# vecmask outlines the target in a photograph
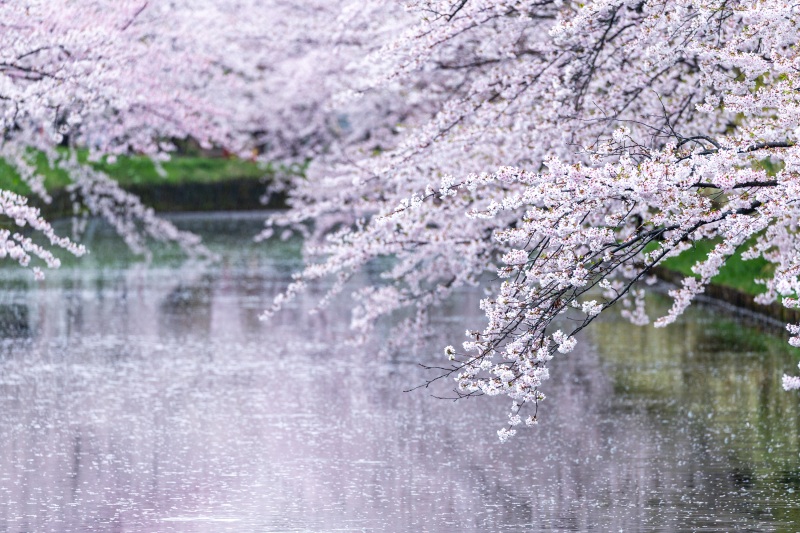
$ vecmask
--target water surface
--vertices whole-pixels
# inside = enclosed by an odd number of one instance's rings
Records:
[[[502,424],[510,402],[499,398],[452,402],[433,399],[428,391],[402,392],[429,377],[416,363],[440,361],[441,345],[460,342],[465,327],[481,328],[477,292],[463,291],[436,320],[443,339],[414,353],[382,356],[380,335],[365,347],[347,345],[347,298],[312,318],[306,314],[324,289],[317,288],[267,325],[257,319],[301,262],[298,241],[250,244],[264,215],[180,216],[178,225],[201,233],[223,259],[215,264],[186,263],[171,251],[162,251],[150,266],[135,261],[101,224],[90,228],[91,255],[36,283],[19,268],[0,271],[0,531],[239,532],[302,531],[792,531],[800,521],[799,397],[780,391],[780,376],[796,368],[797,356],[780,340],[708,307],[694,309],[668,329],[638,328],[612,317],[594,325],[574,353],[554,360],[540,425],[501,445],[495,432]],[[656,296],[649,304],[654,314],[668,304]]]

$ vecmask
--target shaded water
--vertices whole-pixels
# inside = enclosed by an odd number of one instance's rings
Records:
[[[401,392],[428,377],[415,363],[439,361],[441,342],[420,353],[385,358],[374,345],[355,349],[347,345],[347,299],[313,318],[305,315],[321,288],[266,325],[256,319],[300,262],[298,242],[249,245],[262,219],[251,214],[176,218],[181,226],[206,234],[207,243],[224,257],[215,265],[185,264],[165,251],[150,267],[133,263],[116,240],[98,225],[89,242],[94,254],[36,284],[20,269],[0,270],[0,532],[53,531],[242,531],[794,531],[800,522],[800,398],[780,391],[780,374],[796,369],[796,357],[782,341],[715,314],[714,308],[695,308],[678,324],[668,329],[636,328],[613,317],[593,326],[574,353],[554,360],[540,425],[501,445],[496,436],[510,402],[499,398],[455,403],[432,399],[425,391]],[[481,327],[477,292],[460,294],[437,322],[447,343],[459,341],[465,327]],[[667,303],[656,297],[649,303],[655,312]]]

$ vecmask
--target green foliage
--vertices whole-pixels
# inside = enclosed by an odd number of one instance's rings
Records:
[[[120,183],[123,187],[157,185],[207,184],[226,181],[232,179],[259,179],[273,176],[276,171],[271,165],[263,165],[255,162],[236,159],[211,158],[199,156],[177,156],[163,164],[164,175],[159,173],[151,160],[143,156],[120,157],[112,164],[105,161],[91,163],[94,168],[101,170]],[[43,152],[33,155],[37,170],[45,179],[45,185],[49,192],[62,189],[70,183],[67,173],[58,168],[52,168]],[[31,192],[27,185],[22,181],[14,168],[0,158],[0,188],[27,195]],[[303,168],[280,168],[284,172],[303,172]],[[79,153],[79,159],[86,161],[87,153],[83,151]]]
[[[743,260],[740,253],[738,252],[728,259],[718,275],[713,278],[712,283],[733,288],[751,295],[756,295],[764,292],[764,286],[755,283],[754,279],[771,277],[773,266],[762,258],[751,260]],[[698,262],[705,259],[716,244],[715,242],[705,241],[699,241],[694,243],[692,248],[685,251],[677,257],[666,260],[661,266],[688,275],[696,276],[690,269]]]
[[[37,172],[45,178],[45,185],[48,191],[53,190],[61,189],[70,183],[69,178],[64,170],[51,168],[44,153],[38,153],[34,155],[34,161],[37,168]],[[0,189],[9,190],[13,192],[27,196],[31,193],[30,189],[20,178],[16,170],[2,159],[0,159]]]
[[[229,159],[183,156],[174,158],[163,164],[164,176],[159,175],[154,165],[147,157],[134,157],[120,158],[115,164],[101,163],[93,165],[99,170],[103,171],[116,180],[123,186],[132,185],[146,185],[154,183],[168,183],[172,184],[195,183],[210,183],[224,181],[233,178],[247,178],[258,179],[274,173],[272,168],[260,165],[254,162],[237,159]]]

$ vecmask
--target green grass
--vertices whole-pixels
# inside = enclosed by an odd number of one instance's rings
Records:
[[[199,156],[176,156],[162,165],[166,176],[160,175],[149,158],[142,156],[119,157],[114,164],[103,162],[90,163],[93,167],[106,173],[124,187],[163,184],[193,184],[221,182],[231,179],[257,179],[275,174],[275,169],[255,162],[238,159],[211,158]],[[51,168],[44,154],[38,153],[33,156],[38,171],[45,179],[45,186],[49,192],[62,189],[70,183],[67,173],[58,168]],[[27,195],[31,192],[28,186],[22,181],[14,168],[0,159],[0,188]],[[86,152],[81,152],[78,157],[85,161],[87,156]],[[299,172],[303,169],[280,169],[284,171]]]
[[[103,171],[116,180],[123,186],[134,185],[143,185],[166,182],[172,184],[195,183],[211,183],[223,181],[232,178],[248,178],[257,179],[273,173],[272,169],[253,162],[236,159],[206,158],[200,157],[176,157],[164,163],[163,168],[166,173],[163,177],[157,173],[155,167],[149,159],[142,157],[120,158],[114,165],[105,163],[95,164],[95,168]]]
[[[762,279],[771,277],[774,271],[774,266],[761,258],[746,261],[742,259],[741,254],[737,252],[726,261],[719,274],[712,279],[712,283],[735,289],[753,296],[766,292],[764,286],[755,283],[754,279]],[[706,259],[709,253],[718,242],[700,241],[694,243],[692,247],[677,257],[668,259],[661,265],[665,268],[679,272],[684,275],[698,277],[691,271],[691,267],[699,261]],[[768,158],[753,162],[754,168],[766,171],[767,175],[773,177],[784,167],[783,161],[774,161]]]
[[[719,285],[730,287],[751,295],[756,295],[765,291],[764,286],[754,283],[754,279],[771,277],[774,266],[761,258],[750,260],[743,260],[740,253],[736,253],[728,259],[718,275],[713,278],[712,282]],[[700,241],[694,243],[693,247],[685,251],[677,257],[668,259],[662,263],[663,267],[688,275],[698,277],[691,271],[691,267],[698,262],[705,259],[716,243],[709,241]]]

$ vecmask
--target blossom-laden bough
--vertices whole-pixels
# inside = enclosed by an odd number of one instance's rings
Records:
[[[336,281],[323,304],[364,267],[385,256],[384,282],[358,291],[352,327],[366,335],[380,317],[409,309],[388,346],[425,334],[429,313],[463,285],[483,283],[494,293],[481,303],[488,320],[459,349],[448,347],[442,373],[456,378],[456,396],[507,394],[515,402],[503,439],[525,418],[534,424],[550,357],[573,349],[577,332],[615,303],[634,324],[648,323],[643,301],[654,266],[703,239],[715,246],[673,294],[674,305],[658,326],[674,321],[734,253],[764,259],[774,267],[759,301],[799,308],[797,213],[800,127],[799,6],[778,0],[365,0],[340,2],[265,0],[27,0],[0,4],[0,123],[3,133],[0,156],[17,169],[34,194],[49,198],[30,158],[33,149],[73,175],[72,193],[91,213],[106,216],[134,249],[141,249],[147,235],[195,247],[195,239],[154,218],[153,213],[77,157],[77,149],[86,149],[91,159],[137,153],[163,160],[175,149],[175,139],[193,138],[205,147],[222,147],[239,156],[312,161],[306,174],[289,183],[291,211],[270,218],[263,237],[282,225],[305,233],[309,263],[265,316],[312,282],[330,276]],[[38,230],[42,245],[8,229],[3,250],[25,265],[37,255],[49,266],[57,266],[44,245],[82,253],[81,247],[58,237],[19,196],[4,195],[3,215]],[[800,345],[800,325],[790,325],[791,343]],[[785,388],[800,388],[800,378],[786,377]],[[500,279],[484,282],[485,271],[495,271]]]
[[[508,424],[498,434],[505,440],[524,419],[534,425],[550,358],[573,349],[577,333],[615,303],[634,324],[645,324],[644,297],[655,266],[703,239],[715,243],[712,250],[672,294],[674,306],[654,323],[664,327],[679,316],[735,252],[749,259],[761,257],[775,267],[759,300],[799,308],[800,239],[798,232],[800,188],[800,6],[777,0],[636,0],[556,1],[418,0],[407,3],[411,23],[362,63],[361,77],[349,80],[356,95],[392,90],[409,95],[403,121],[390,135],[338,147],[312,164],[307,181],[297,183],[291,201],[295,210],[268,223],[298,226],[314,219],[308,247],[311,263],[266,313],[267,317],[311,282],[332,275],[335,293],[353,274],[378,257],[396,258],[383,274],[386,283],[358,291],[353,326],[362,333],[373,327],[377,318],[405,308],[415,312],[397,327],[397,339],[421,334],[428,313],[462,285],[478,283],[486,269],[494,268],[500,279],[489,284],[494,295],[481,301],[488,320],[483,329],[466,331],[469,339],[459,350],[448,345],[442,374],[456,378],[457,397],[506,394],[514,401]],[[791,345],[800,345],[800,325],[789,325]],[[784,388],[800,388],[800,378],[786,377]]]
[[[312,89],[322,70],[316,67],[338,68],[328,47],[302,31],[301,23],[317,19],[329,21],[341,13],[325,7],[325,3],[248,0],[233,2],[218,0],[24,0],[0,3],[0,131],[0,158],[14,169],[33,195],[47,204],[51,199],[37,167],[44,155],[51,166],[67,172],[73,183],[68,189],[81,213],[106,218],[136,253],[146,253],[149,239],[175,242],[192,253],[207,253],[197,239],[159,218],[90,163],[104,158],[111,164],[119,155],[149,155],[157,165],[176,151],[177,140],[194,139],[202,148],[222,150],[240,157],[302,161],[316,152],[333,131],[330,125],[332,115],[321,109],[321,96],[331,93],[320,84]],[[58,262],[46,261],[43,266],[55,267]],[[47,234],[40,245],[50,246]]]

